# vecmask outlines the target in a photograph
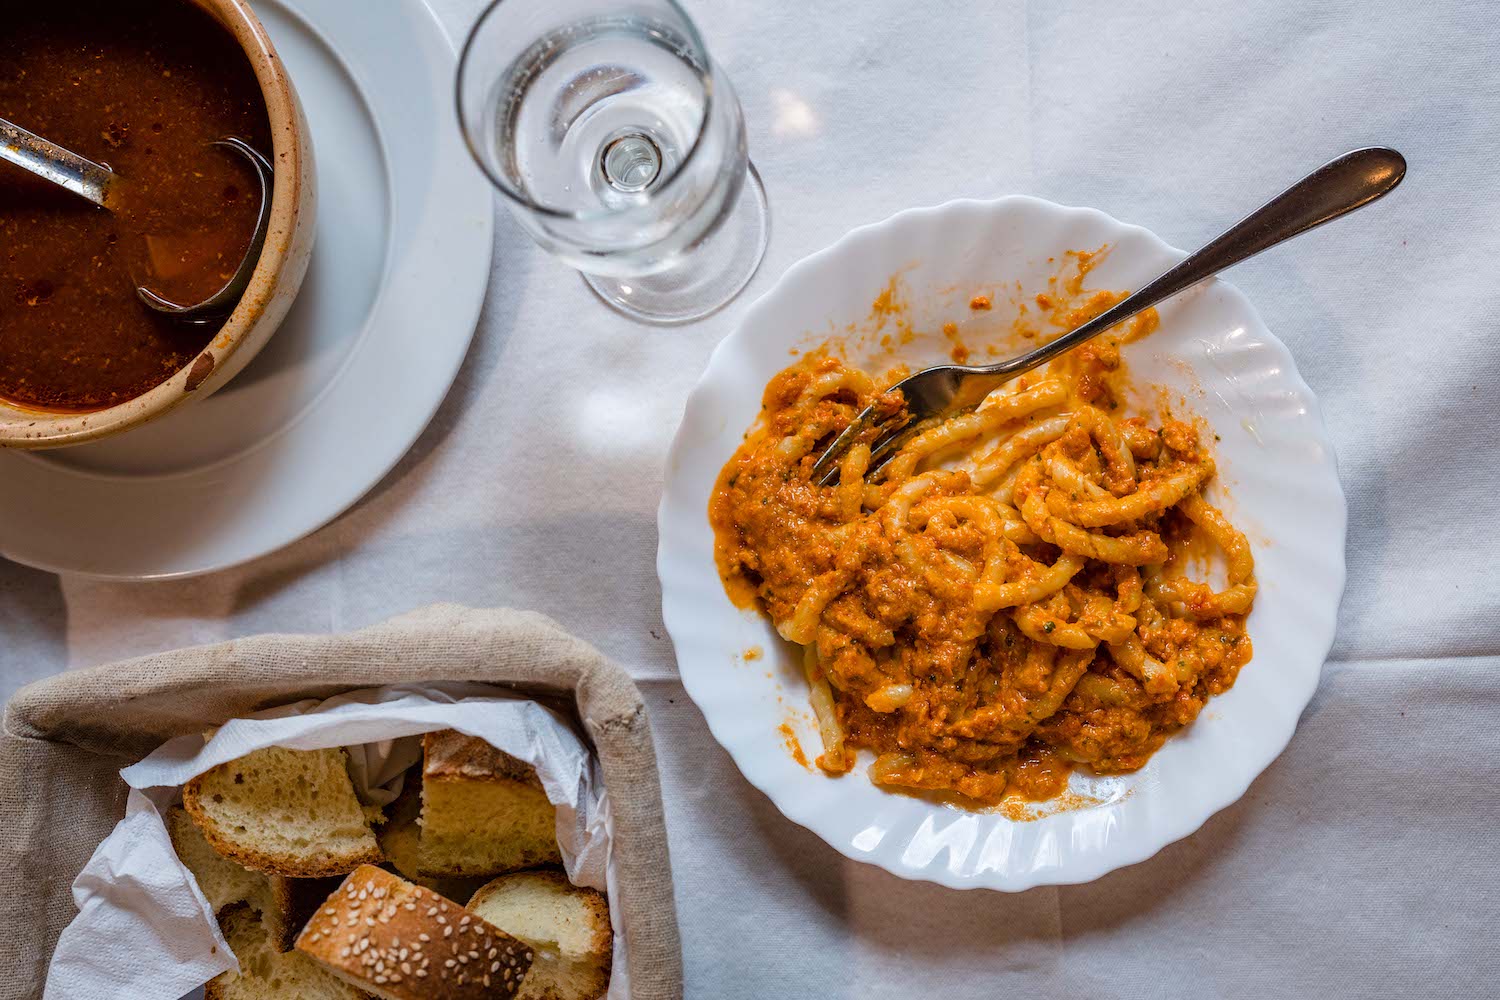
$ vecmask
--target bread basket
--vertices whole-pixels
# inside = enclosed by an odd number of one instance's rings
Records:
[[[123,814],[126,789],[117,772],[170,739],[262,709],[382,685],[428,681],[480,681],[568,699],[596,754],[613,809],[619,905],[631,968],[631,1000],[676,1000],[682,996],[682,965],[659,781],[650,728],[640,693],[624,671],[541,615],[513,610],[475,610],[439,604],[357,632],[332,636],[268,635],[173,651],[66,674],[25,687],[7,704],[0,756],[0,864],[0,925],[12,929],[0,944],[0,966],[12,971],[0,985],[0,1000],[40,999],[50,956],[60,931],[75,916],[71,882]]]

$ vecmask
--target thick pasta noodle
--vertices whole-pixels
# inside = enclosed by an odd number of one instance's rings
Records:
[[[709,508],[721,576],[735,600],[764,609],[785,639],[800,644],[824,747],[818,765],[833,774],[852,769],[858,749],[876,755],[869,775],[881,785],[951,794],[961,804],[995,804],[1008,795],[1044,800],[1061,792],[1074,765],[1111,775],[1136,770],[1174,733],[1193,721],[1209,698],[1229,688],[1252,654],[1244,623],[1255,595],[1253,557],[1246,539],[1203,495],[1215,467],[1194,424],[1166,417],[1157,425],[1119,414],[1121,368],[1117,343],[1105,339],[991,394],[978,407],[914,434],[884,469],[869,475],[871,432],[842,458],[838,485],[819,486],[809,476],[817,455],[867,405],[897,417],[905,404],[889,387],[897,374],[875,379],[826,354],[811,355],[779,374],[767,387],[761,417],[722,473]],[[1220,590],[1186,574],[1208,545],[1223,551],[1228,583]]]

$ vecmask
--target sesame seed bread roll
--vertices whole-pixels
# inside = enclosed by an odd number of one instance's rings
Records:
[[[556,839],[556,813],[532,767],[478,739],[452,730],[425,734],[418,867],[423,876],[442,877],[490,876],[544,864],[561,864],[562,858]]]
[[[343,981],[387,1000],[508,1000],[516,994],[533,960],[532,949],[437,893],[368,864],[354,871],[309,922],[295,945]]]
[[[212,847],[220,854],[245,867],[270,874],[292,877],[322,877],[342,875],[363,864],[382,860],[378,843],[348,774],[346,753],[342,748],[302,751],[270,746],[214,768],[190,780],[183,788],[183,805]]]

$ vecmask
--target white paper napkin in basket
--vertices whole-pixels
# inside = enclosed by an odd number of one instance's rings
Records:
[[[130,787],[126,815],[97,849],[72,888],[80,913],[62,933],[50,965],[44,1000],[177,1000],[223,971],[238,968],[208,904],[185,866],[177,859],[161,815],[177,798],[182,784],[213,767],[270,745],[306,750],[348,746],[352,776],[365,800],[386,804],[400,791],[398,776],[421,756],[415,735],[452,727],[533,765],[557,814],[557,836],[568,875],[575,884],[608,891],[616,937],[609,1000],[629,997],[628,972],[611,859],[612,815],[596,760],[574,731],[547,708],[502,689],[482,684],[391,685],[317,701],[305,701],[228,722],[206,741],[200,736],[177,737],[120,774]]]

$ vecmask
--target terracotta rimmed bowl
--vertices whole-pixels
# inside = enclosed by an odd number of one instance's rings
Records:
[[[164,383],[124,403],[90,412],[58,412],[34,410],[0,401],[0,447],[27,449],[55,448],[86,443],[138,426],[183,404],[209,396],[236,375],[267,342],[285,316],[304,279],[315,236],[316,194],[313,153],[309,127],[292,83],[266,31],[244,0],[192,0],[227,29],[249,59],[262,91],[269,117],[275,173],[269,229],[261,256],[244,297],[203,351]]]

